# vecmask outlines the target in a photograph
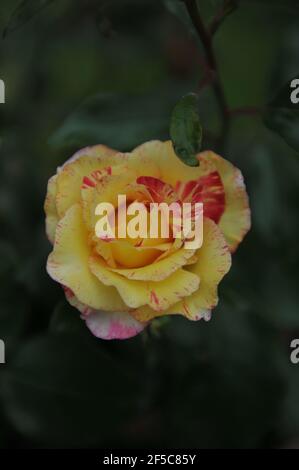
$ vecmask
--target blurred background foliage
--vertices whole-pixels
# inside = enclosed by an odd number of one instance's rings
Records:
[[[62,290],[46,275],[45,266],[50,247],[44,232],[43,202],[48,178],[77,149],[87,144],[103,143],[122,150],[128,150],[148,139],[169,137],[169,122],[171,110],[182,95],[195,90],[203,75],[199,52],[201,46],[180,0],[115,0],[110,2],[73,0],[28,2],[26,10],[16,9],[20,1],[2,0],[0,6],[0,27],[5,36],[0,42],[0,77],[6,82],[6,104],[0,106],[0,338],[6,341],[6,365],[0,365],[0,448],[31,447],[219,447],[250,448],[299,446],[299,367],[290,363],[290,340],[299,336],[298,245],[299,221],[299,158],[297,145],[299,133],[297,114],[277,126],[278,134],[268,130],[259,114],[234,114],[224,156],[237,165],[244,174],[251,200],[253,228],[234,256],[232,270],[220,285],[220,302],[209,323],[193,323],[178,317],[154,323],[150,329],[137,337],[123,342],[105,342],[92,337],[75,310],[66,304]],[[222,82],[230,108],[251,107],[263,108],[287,82],[299,73],[299,7],[297,1],[240,0],[235,11],[227,17],[215,35],[214,44]],[[219,128],[219,113],[210,87],[206,87],[199,95],[200,118],[204,128],[204,148],[216,148],[212,136]],[[223,2],[219,0],[200,0],[200,4],[207,24]],[[48,5],[35,15],[35,4]]]

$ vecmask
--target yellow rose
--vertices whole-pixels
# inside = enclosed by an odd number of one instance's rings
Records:
[[[163,315],[180,314],[191,320],[208,319],[211,311],[218,303],[217,290],[218,284],[231,267],[231,255],[250,228],[250,213],[247,196],[241,173],[233,165],[211,151],[202,152],[198,156],[200,166],[191,168],[182,163],[174,153],[171,142],[150,141],[140,146],[130,153],[121,153],[100,145],[81,150],[65,163],[49,181],[45,206],[47,235],[54,247],[47,261],[47,270],[50,276],[64,287],[67,300],[79,310],[88,327],[95,336],[105,339],[124,339],[136,335],[153,319]],[[174,194],[179,201],[202,202],[204,207],[203,244],[199,249],[186,249],[182,241],[174,238],[143,239],[121,238],[106,240],[97,237],[95,233],[95,208],[99,202],[110,202],[116,207],[118,194],[125,194],[131,200],[153,200],[166,201]]]

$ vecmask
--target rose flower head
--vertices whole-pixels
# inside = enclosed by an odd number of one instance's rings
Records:
[[[47,262],[47,271],[51,277],[62,285],[68,302],[79,310],[89,329],[96,336],[103,339],[126,339],[134,336],[143,330],[153,319],[164,315],[181,314],[190,320],[209,319],[212,310],[218,303],[217,289],[220,282],[231,266],[231,255],[250,228],[250,213],[247,196],[241,172],[230,163],[210,150],[197,155],[200,165],[196,167],[189,167],[179,160],[175,153],[171,142],[150,141],[138,147],[130,153],[121,153],[102,145],[82,149],[66,162],[49,181],[45,206],[47,235],[53,247]],[[187,244],[183,234],[179,237],[175,236],[173,226],[164,234],[162,227],[166,225],[163,211],[158,213],[157,231],[154,237],[150,236],[150,208],[153,203],[182,206],[186,203],[200,207],[202,239],[200,244]],[[136,228],[133,213],[136,207],[145,207],[143,236],[132,234]],[[106,205],[106,227],[98,213],[102,203]],[[199,215],[191,209],[190,217],[195,225]],[[177,218],[172,214],[167,223]]]

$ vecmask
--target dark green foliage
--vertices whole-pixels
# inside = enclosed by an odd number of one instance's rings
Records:
[[[36,15],[43,9],[52,3],[55,0],[22,0],[11,15],[8,23],[4,31],[4,36],[20,27],[25,24],[33,17]]]
[[[143,10],[140,1],[116,1],[103,11],[99,2],[56,2],[27,22],[36,10],[25,10],[19,18],[10,16],[19,1],[2,0],[0,4],[1,32],[9,25],[10,33],[0,45],[0,78],[6,82],[6,102],[0,109],[0,335],[6,344],[6,365],[0,364],[0,448],[35,447],[118,447],[255,448],[288,446],[299,438],[298,390],[299,365],[290,363],[290,341],[299,337],[298,248],[299,218],[299,161],[297,153],[284,140],[298,149],[297,109],[290,108],[283,98],[272,102],[270,117],[275,121],[276,134],[267,129],[261,119],[251,116],[234,117],[224,155],[242,170],[248,189],[252,211],[252,230],[233,257],[232,269],[220,285],[220,303],[209,322],[191,322],[176,316],[155,323],[142,334],[128,341],[101,341],[92,336],[77,311],[66,303],[62,289],[46,274],[45,264],[51,247],[45,236],[43,205],[48,177],[76,150],[86,144],[103,143],[120,150],[129,150],[149,138],[169,139],[170,114],[179,98],[195,88],[204,73],[193,38],[185,24],[167,11],[163,1],[147,1]],[[297,24],[293,10],[279,7],[293,2],[240,1],[238,10],[224,21],[215,38],[216,54],[229,107],[253,106],[264,109],[265,105],[299,70]],[[206,87],[198,93],[198,106],[195,113],[195,98],[185,98],[192,103],[177,112],[184,113],[172,138],[190,159],[200,148],[200,129],[197,112],[205,130],[203,148],[216,149],[220,113],[210,89]],[[202,2],[206,22],[223,1],[217,1]],[[103,34],[99,24],[102,13],[109,19],[112,35]]]
[[[293,103],[291,99],[291,94],[296,91],[291,85],[294,79],[299,77],[298,75],[291,80],[281,89],[273,100],[268,106],[265,116],[265,122],[268,127],[275,132],[276,132],[292,147],[297,151],[299,151],[299,103]]]
[[[10,364],[8,371],[4,372],[2,393],[5,403],[5,413],[19,432],[36,441],[58,445],[72,446],[101,445],[108,439],[120,434],[123,428],[136,410],[140,394],[140,385],[141,377],[139,371],[134,369],[134,363],[129,369],[127,364],[123,365],[118,358],[111,359],[96,343],[75,334],[59,335],[49,334],[24,344]]]
[[[129,95],[129,96],[109,94],[100,94],[90,98],[73,113],[66,120],[50,139],[50,143],[56,147],[68,148],[81,147],[94,144],[101,142],[107,145],[121,149],[128,150],[132,149],[134,145],[156,138],[167,138],[167,125],[174,97],[167,92],[164,96],[163,100],[156,94],[148,96]]]

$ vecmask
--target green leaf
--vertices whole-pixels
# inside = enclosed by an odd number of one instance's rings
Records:
[[[22,0],[16,8],[11,15],[8,23],[3,33],[3,38],[9,33],[15,30],[27,22],[33,17],[46,7],[51,4],[54,0]]]
[[[167,139],[167,125],[173,102],[173,93],[165,93],[162,100],[160,95],[155,94],[141,95],[121,95],[109,93],[95,95],[88,99],[75,111],[65,121],[50,139],[50,144],[56,147],[69,148],[79,148],[84,146],[102,143],[120,150],[130,150],[135,146],[151,139]]]
[[[227,17],[237,9],[239,5],[239,0],[222,0],[219,5],[218,9],[214,15],[214,17],[211,22],[210,29],[211,36],[212,35],[216,33],[216,32]]]
[[[196,32],[191,21],[185,5],[184,4],[181,0],[164,0],[164,4],[168,11],[178,18],[178,20],[182,22],[187,29],[195,35],[196,35]]]
[[[285,140],[287,144],[295,150],[299,152],[299,103],[292,102],[290,94],[295,93],[297,87],[298,90],[298,84],[296,87],[292,85],[294,79],[292,79],[280,90],[275,98],[269,104],[266,110],[264,121],[268,128],[277,133]]]
[[[200,165],[196,156],[199,152],[201,148],[202,138],[202,129],[198,112],[198,96],[192,93],[186,95],[176,104],[171,117],[170,134],[176,154],[184,163],[190,166],[197,166]]]

